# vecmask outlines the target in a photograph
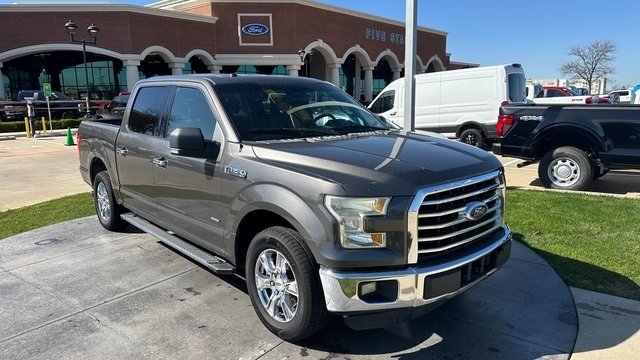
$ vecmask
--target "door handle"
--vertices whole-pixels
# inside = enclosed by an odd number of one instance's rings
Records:
[[[391,113],[388,115],[393,116],[397,115],[397,112],[395,112]]]
[[[122,146],[118,146],[116,149],[116,153],[120,155],[125,156],[128,154],[128,149],[126,147]]]
[[[155,158],[151,161],[153,161],[153,164],[157,166],[162,168],[166,168],[168,163],[166,159],[162,158]]]

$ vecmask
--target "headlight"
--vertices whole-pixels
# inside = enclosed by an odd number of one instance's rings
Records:
[[[386,247],[386,233],[366,233],[364,230],[364,219],[368,216],[377,216],[386,215],[388,203],[391,199],[387,197],[373,198],[350,198],[330,196],[325,196],[325,205],[330,212],[340,224],[340,233],[341,243],[344,248],[381,248]]]

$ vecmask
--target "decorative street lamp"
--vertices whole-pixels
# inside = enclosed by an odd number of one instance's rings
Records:
[[[305,68],[305,76],[308,77],[309,75],[309,63],[311,62],[313,54],[313,51],[306,52],[306,51],[301,48],[302,49],[299,49],[297,53],[299,56],[302,63],[303,61]],[[305,57],[306,59],[308,56],[308,60],[305,61]]]
[[[64,25],[70,37],[70,41],[73,43],[82,43],[82,49],[84,66],[86,81],[87,92],[86,99],[86,112],[85,117],[91,117],[92,113],[90,103],[90,89],[88,73],[86,55],[86,43],[96,45],[97,41],[97,33],[101,30],[92,23],[87,29],[91,38],[91,41],[86,41],[85,39],[79,40],[74,39],[75,31],[78,27],[71,19]]]

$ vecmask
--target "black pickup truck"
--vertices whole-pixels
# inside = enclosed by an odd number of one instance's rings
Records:
[[[27,114],[27,98],[33,101],[36,117],[47,117],[50,110],[52,119],[73,119],[78,118],[78,114],[84,110],[85,102],[82,100],[74,100],[59,92],[53,91],[49,100],[49,105],[47,105],[47,101],[43,91],[39,90],[21,90],[18,94],[16,101],[4,101],[0,103],[1,120],[7,120],[11,121],[22,120]]]
[[[510,258],[511,232],[504,222],[504,180],[502,164],[492,155],[471,146],[437,137],[393,129],[333,84],[313,79],[281,76],[193,75],[156,77],[140,81],[134,88],[119,126],[99,121],[82,121],[78,133],[80,171],[85,181],[92,185],[98,219],[105,229],[116,230],[126,221],[147,232],[216,273],[244,275],[254,309],[265,326],[285,340],[305,339],[320,330],[332,314],[342,315],[349,326],[357,329],[379,327],[409,320],[465,290],[499,269]]]
[[[603,176],[611,169],[629,169],[640,168],[640,106],[634,105],[562,105],[552,106],[530,105],[507,105],[500,108],[497,126],[498,142],[492,145],[493,154],[524,159],[530,162],[539,161],[538,171],[539,179],[545,187],[560,189],[577,190],[585,189],[593,179]]]

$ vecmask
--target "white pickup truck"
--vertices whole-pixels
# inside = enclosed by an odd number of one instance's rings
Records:
[[[596,95],[579,95],[570,88],[565,87],[545,86],[538,84],[526,84],[526,98],[536,104],[550,105],[557,104],[582,104],[603,103],[607,103],[610,101],[605,97],[600,97]]]

